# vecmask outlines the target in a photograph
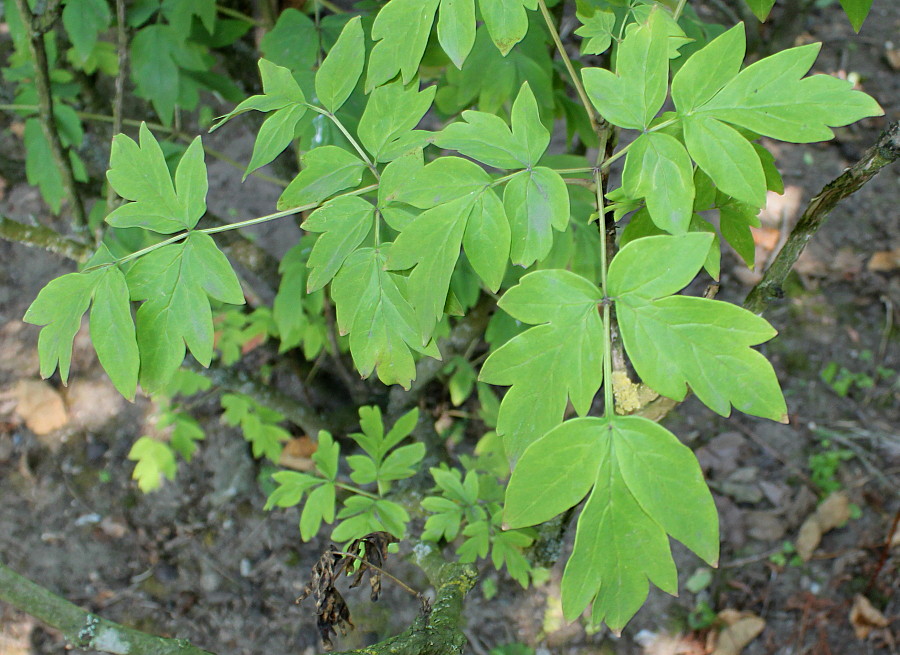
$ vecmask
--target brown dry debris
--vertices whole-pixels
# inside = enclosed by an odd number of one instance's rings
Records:
[[[798,554],[803,561],[808,561],[819,544],[823,534],[846,523],[850,517],[849,500],[844,492],[836,492],[827,497],[804,522],[801,527],[795,544]]]
[[[369,573],[372,600],[377,601],[381,588],[381,568],[386,558],[388,545],[398,540],[387,532],[373,532],[353,542],[346,552],[341,551],[333,544],[327,548],[312,569],[311,579],[295,602],[299,603],[312,594],[316,602],[317,626],[325,651],[333,650],[332,636],[337,636],[337,629],[345,636],[348,627],[353,628],[349,610],[343,597],[336,588],[335,583],[341,572],[346,571],[350,576],[356,566],[355,577],[349,588],[354,588],[361,583],[365,573]]]
[[[872,605],[866,597],[861,595],[856,595],[849,615],[849,619],[855,634],[858,639],[866,639],[873,630],[879,628],[886,628],[889,622],[886,617]]]
[[[744,648],[764,630],[766,623],[763,619],[750,612],[739,612],[735,610],[724,610],[718,614],[718,618],[728,626],[718,633],[712,655],[739,655]]]

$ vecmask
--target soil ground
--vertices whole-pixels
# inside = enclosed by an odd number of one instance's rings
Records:
[[[480,585],[471,594],[465,611],[470,653],[528,653],[510,645],[519,643],[540,653],[703,653],[716,611],[733,610],[760,617],[766,627],[742,652],[747,655],[897,653],[900,647],[900,551],[885,548],[900,501],[900,353],[897,327],[900,317],[898,170],[895,165],[836,210],[810,245],[785,295],[766,315],[781,334],[765,348],[785,389],[792,421],[785,426],[738,415],[725,420],[689,400],[667,419],[670,428],[696,450],[720,506],[722,563],[714,572],[675,544],[682,594],[674,599],[656,590],[621,637],[564,623],[557,598],[561,566],[551,569],[547,582],[527,592],[486,565],[482,578],[495,580],[498,594],[488,601]],[[133,441],[147,430],[155,409],[144,399],[132,405],[120,399],[102,374],[83,331],[76,341],[73,381],[62,391],[67,415],[63,427],[37,438],[15,411],[19,384],[37,384],[36,329],[20,322],[25,309],[44,283],[74,267],[49,254],[0,241],[0,557],[14,569],[76,603],[111,619],[159,634],[177,636],[221,654],[314,653],[320,649],[311,608],[293,603],[326,541],[300,542],[297,510],[264,512],[259,470],[239,432],[220,423],[215,397],[203,396],[194,407],[208,434],[199,454],[159,491],[145,496],[135,488],[126,456]],[[773,199],[759,242],[763,261],[808,200],[871,145],[887,121],[900,117],[900,76],[887,51],[900,45],[900,4],[877,0],[860,37],[856,39],[836,3],[811,14],[805,25],[824,46],[816,71],[858,74],[865,90],[879,99],[888,116],[839,131],[835,142],[802,146],[769,144],[790,190],[783,200]],[[372,605],[362,589],[347,593],[357,630],[336,642],[341,649],[361,646],[402,630],[416,613],[416,601],[387,585],[382,601]],[[238,191],[236,172],[213,163],[211,196],[220,215],[256,216],[270,212],[278,191],[252,180]],[[0,655],[65,652],[61,636],[7,607],[0,607]],[[824,535],[808,562],[797,561],[790,546],[828,488],[849,501],[852,519]],[[34,189],[10,179],[0,202],[0,213],[21,221],[47,215]],[[849,617],[857,594],[864,594],[890,624],[858,638]],[[741,301],[754,279],[730,254],[723,261],[722,298]],[[253,141],[232,135],[213,145],[245,160]],[[426,583],[398,557],[390,570],[415,586]],[[5,128],[2,143],[15,155],[15,137]],[[269,243],[291,243],[290,225]],[[828,384],[821,375],[833,370],[836,377]]]

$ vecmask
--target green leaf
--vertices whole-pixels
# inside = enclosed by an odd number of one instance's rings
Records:
[[[649,237],[629,243],[617,255],[610,267],[608,282],[609,294],[616,299],[616,310],[624,346],[637,373],[647,385],[662,395],[678,400],[685,398],[688,384],[702,402],[721,415],[729,416],[732,404],[745,413],[781,421],[787,421],[785,402],[772,367],[762,355],[749,347],[771,339],[777,333],[765,320],[735,305],[703,298],[680,296],[659,297],[671,291],[691,273],[691,278],[704,263],[712,235],[700,232],[676,237]],[[697,249],[698,255],[680,254],[679,270],[672,274],[671,261],[662,257],[663,252],[671,252],[677,245],[676,239]],[[624,274],[628,261],[642,261],[644,283],[638,286]],[[617,264],[620,253],[624,258]]]
[[[333,483],[327,482],[317,487],[310,492],[304,505],[299,524],[302,541],[308,541],[315,537],[318,532],[322,522],[332,523],[335,518],[335,487]]]
[[[375,208],[367,201],[355,196],[343,196],[330,202],[313,212],[301,226],[304,230],[323,233],[317,240],[309,256],[308,265],[311,270],[307,282],[307,293],[321,288],[333,278],[345,260],[363,241],[372,229]]]
[[[106,217],[106,222],[115,227],[141,227],[165,234],[193,228],[206,211],[207,176],[200,137],[196,138],[182,156],[176,172],[174,186],[161,147],[143,122],[140,129],[140,145],[121,133],[113,139],[110,168],[106,176],[114,190],[122,197],[133,202],[122,205]]]
[[[529,588],[529,573],[532,567],[523,554],[522,549],[531,545],[534,539],[521,531],[509,531],[505,532],[494,533],[491,546],[491,557],[493,565],[499,571],[504,564],[510,576],[524,588]]]
[[[626,194],[634,198],[645,198],[648,210],[655,224],[662,229],[673,234],[680,234],[686,231],[690,222],[694,204],[693,166],[685,148],[676,138],[661,132],[641,134],[628,150],[622,178],[622,186]]]
[[[457,68],[461,69],[474,44],[476,31],[475,6],[474,0],[441,0],[440,11],[437,29],[438,39],[442,47]]]
[[[278,464],[282,451],[281,443],[290,439],[290,434],[283,428],[268,422],[264,422],[259,414],[248,414],[241,422],[244,438],[251,443],[253,456],[257,458],[267,457],[271,462]]]
[[[574,419],[558,427],[526,450],[514,471],[508,487],[506,514],[520,516],[522,525],[540,521],[578,503],[593,483],[593,490],[579,518],[574,550],[567,564],[562,581],[562,607],[567,620],[574,620],[593,601],[593,620],[598,623],[605,620],[613,630],[619,631],[647,598],[648,579],[669,593],[677,592],[677,576],[665,533],[669,533],[713,565],[718,558],[718,533],[715,506],[694,455],[667,430],[647,419],[636,417]],[[566,500],[547,504],[547,497],[555,497],[562,488]],[[571,460],[558,456],[560,447],[573,449]],[[542,466],[545,460],[563,468],[567,475],[559,475],[552,465]],[[575,468],[571,462],[578,456],[585,466]]]
[[[563,232],[569,224],[569,196],[565,182],[557,172],[545,167],[537,167],[518,174],[508,181],[504,193],[504,205],[510,222],[511,236],[510,256],[513,263],[525,267],[547,256],[552,247],[553,241],[552,229]]]
[[[275,110],[262,124],[257,135],[250,161],[243,176],[243,180],[253,171],[269,163],[285,150],[294,139],[297,125],[306,112],[306,106],[302,104],[291,104],[279,109]]]
[[[687,61],[675,75],[672,82],[672,99],[680,115],[687,116],[710,100],[727,83],[738,74],[745,55],[746,42],[743,22],[734,27],[719,36],[689,57]]]
[[[49,378],[59,365],[60,378],[66,385],[70,369],[74,337],[80,328],[82,315],[88,310],[97,280],[97,274],[69,273],[53,280],[42,289],[27,311],[23,319],[27,323],[43,326],[38,339],[38,350],[40,362],[40,371],[42,378]]]
[[[130,305],[129,291],[124,276],[118,267],[110,266],[98,275],[95,284],[90,319],[90,329],[91,339],[101,364],[106,371],[117,390],[128,400],[133,400],[135,396],[140,360]]]
[[[515,468],[506,490],[503,515],[504,529],[524,527],[545,522],[580,502],[593,486],[604,449],[598,436],[583,428],[582,421],[572,420],[561,424],[531,444],[523,453]]]
[[[669,236],[648,237],[628,244],[619,251],[610,263],[608,275],[608,293],[613,299],[625,294],[649,300],[673,294],[688,285],[697,274],[706,256],[712,237],[707,234],[689,233],[675,237]],[[664,275],[659,274],[662,266],[666,266]],[[649,265],[651,261],[657,265]]]
[[[30,118],[25,121],[24,141],[26,149],[26,178],[29,184],[40,188],[41,194],[54,213],[59,213],[65,193],[61,176],[54,160],[50,146],[43,132],[40,120],[36,118]]]
[[[359,123],[358,134],[361,143],[377,161],[390,161],[410,150],[414,149],[412,145],[401,152],[392,152],[410,133],[425,115],[431,106],[436,90],[435,86],[428,87],[420,92],[417,80],[407,86],[399,81],[375,89],[371,94]],[[392,2],[382,13],[393,5]]]
[[[67,0],[62,13],[62,21],[67,35],[77,55],[82,62],[86,61],[92,53],[100,33],[106,30],[110,23],[111,16],[108,4],[105,0]]]
[[[442,148],[453,149],[492,167],[505,169],[529,168],[535,166],[545,152],[550,140],[550,134],[541,122],[535,97],[527,82],[522,85],[511,112],[512,130],[496,115],[479,111],[464,111],[462,117],[464,122],[455,122],[444,128],[435,138],[435,144]]]
[[[582,23],[582,27],[575,30],[575,34],[582,38],[581,55],[600,55],[608,49],[612,42],[612,32],[616,19],[615,14],[610,11],[596,11],[592,16],[577,15],[578,20]]]
[[[423,540],[436,542],[443,539],[449,542],[454,540],[459,533],[463,516],[462,508],[451,500],[441,497],[427,497],[422,502],[422,507],[432,514],[426,521],[424,530],[421,536]]]
[[[528,18],[525,6],[535,10],[537,4],[532,0],[479,0],[479,7],[491,38],[499,51],[504,56],[518,43],[524,38],[528,30]]]
[[[259,46],[264,58],[278,65],[295,70],[307,70],[315,64],[319,48],[319,36],[314,23],[307,15],[293,8],[289,8],[281,12],[273,29],[266,33],[259,42]]]
[[[569,271],[547,270],[528,274],[501,298],[499,306],[516,319],[529,324],[540,324],[513,338],[491,354],[482,367],[479,379],[490,384],[511,385],[500,407],[497,431],[503,438],[508,455],[514,460],[530,444],[561,422],[569,398],[579,414],[585,414],[602,382],[603,327],[598,308],[602,295],[596,285]]]
[[[371,37],[375,43],[370,55],[369,64],[365,88],[367,93],[390,80],[400,73],[403,84],[408,84],[416,76],[431,30],[439,0],[393,0],[379,11],[372,26]]]
[[[277,327],[280,340],[279,354],[301,344],[306,329],[309,324],[309,318],[304,310],[303,301],[306,295],[308,243],[300,241],[286,253],[279,265],[280,281],[278,291],[274,300],[272,310],[273,319]]]
[[[358,249],[347,258],[332,284],[331,294],[336,306],[337,323],[341,335],[350,333],[350,349],[357,369],[366,378],[376,369],[380,380],[386,384],[396,383],[408,388],[415,375],[415,367],[410,347],[439,359],[436,347],[422,348],[416,324],[416,314],[401,290],[406,284],[406,280],[385,270],[385,264],[391,248],[383,246],[378,250],[371,248]]]
[[[355,88],[363,70],[365,59],[365,45],[361,19],[357,16],[350,20],[344,28],[336,43],[331,49],[316,74],[315,82],[316,94],[324,107],[333,113],[341,107]]]
[[[266,502],[264,509],[269,510],[275,507],[289,508],[298,505],[306,491],[323,483],[321,479],[308,474],[292,471],[278,471],[271,476],[278,486],[271,492]]]
[[[205,432],[197,421],[192,416],[178,412],[180,413],[170,414],[171,419],[163,425],[173,424],[173,429],[171,435],[170,446],[176,451],[189,463],[197,449],[196,441],[205,440]]]
[[[490,291],[496,293],[500,286],[505,275],[510,254],[511,233],[508,218],[503,204],[492,189],[488,189],[477,198],[468,219],[463,237],[463,246],[469,263]]]
[[[852,90],[852,83],[827,75],[815,75],[801,79],[814,63],[821,44],[810,44],[782,51],[752,64],[732,78],[712,99],[695,111],[709,114],[718,119],[753,131],[761,135],[789,142],[800,143],[827,140],[833,137],[832,127],[843,126],[869,116],[883,115],[883,111],[874,99],[862,92]]]
[[[342,190],[359,185],[366,166],[358,157],[340,147],[332,145],[326,145],[315,148],[304,154],[301,160],[303,168],[284,191],[278,201],[277,206],[279,210],[320,202]]]
[[[336,480],[338,467],[338,460],[340,452],[340,446],[327,431],[320,430],[318,436],[318,446],[316,452],[311,456],[316,465],[318,471],[330,481]]]
[[[840,0],[841,5],[846,13],[853,27],[854,31],[859,32],[863,23],[868,15],[874,0]]]
[[[762,22],[766,20],[771,10],[775,3],[775,0],[745,0],[747,4],[756,17]]]
[[[615,74],[603,68],[585,68],[582,72],[582,77],[587,94],[599,113],[610,122],[624,128],[646,130],[661,107],[667,94],[668,80],[668,40],[667,27],[662,16],[662,10],[656,10],[651,15],[647,25],[632,24],[618,49]]]
[[[131,477],[138,481],[138,485],[142,492],[148,493],[160,487],[164,477],[172,481],[178,468],[170,445],[143,435],[133,445],[128,455],[128,459],[137,462]]]
[[[217,122],[210,128],[210,133],[235,116],[250,110],[254,110],[266,113],[272,111],[278,110],[296,103],[302,104],[307,102],[303,92],[289,69],[275,64],[265,59],[260,59],[258,64],[264,92],[264,95],[254,95],[242,101],[229,113],[219,118]]]
[[[750,227],[760,227],[760,222],[757,217],[758,209],[754,206],[728,199],[727,202],[719,204],[720,222],[720,228],[723,238],[728,242],[751,269],[755,267],[755,244]]]
[[[733,128],[711,117],[701,115],[686,118],[684,122],[684,133],[686,145],[691,156],[708,175],[720,190],[740,201],[759,207],[766,206],[766,178],[758,155],[752,144]]]
[[[141,357],[140,381],[147,393],[154,393],[164,388],[184,358],[186,345],[201,365],[208,366],[212,358],[213,332],[211,311],[207,295],[223,302],[242,305],[244,301],[240,285],[227,260],[208,235],[194,231],[183,242],[162,247],[141,257],[129,271],[127,279],[133,300],[147,300],[137,311],[137,336]]]
[[[174,110],[179,101],[180,70],[173,56],[181,47],[179,40],[170,26],[162,24],[151,24],[139,30],[131,40],[129,63],[131,77],[137,88],[137,95],[150,101],[163,123],[167,125],[172,122]]]
[[[472,201],[487,190],[492,180],[490,176],[479,166],[473,162],[459,157],[442,156],[424,166],[418,165],[422,160],[415,160],[401,172],[407,173],[403,179],[396,179],[396,189],[390,193],[390,199],[409,204],[421,209],[430,209],[442,204],[461,199]]]

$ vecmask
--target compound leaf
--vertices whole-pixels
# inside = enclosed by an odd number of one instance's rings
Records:
[[[510,255],[513,263],[525,267],[547,256],[553,245],[552,229],[563,232],[568,226],[570,213],[569,196],[565,182],[558,173],[547,167],[537,167],[519,173],[507,182],[503,199],[511,230],[511,240]]]
[[[603,68],[586,68],[581,72],[585,89],[593,104],[604,118],[614,124],[625,128],[645,130],[660,109],[667,93],[668,81],[668,38],[667,27],[660,10],[652,12],[647,25],[631,24],[618,50],[615,74]]]
[[[322,105],[332,113],[337,111],[347,99],[355,88],[364,67],[365,55],[365,40],[360,17],[356,16],[346,24],[336,42],[329,52],[316,74],[315,81],[316,94]]]
[[[659,228],[673,234],[682,234],[688,229],[693,211],[694,198],[693,169],[690,158],[684,147],[675,137],[659,132],[642,134],[629,148],[622,178],[622,187],[626,194],[633,198],[645,198],[650,217]]]
[[[616,19],[615,14],[610,11],[595,11],[590,17],[582,14],[577,14],[578,20],[582,23],[581,27],[575,30],[575,34],[582,38],[581,55],[599,55],[606,51],[612,43],[612,32]]]
[[[169,445],[147,436],[141,436],[133,445],[128,455],[128,460],[137,461],[132,477],[138,481],[138,485],[142,492],[147,493],[159,488],[163,477],[173,480],[177,469],[174,453]]]
[[[129,292],[124,275],[117,266],[110,266],[96,276],[90,319],[90,329],[91,339],[99,360],[116,388],[127,400],[133,400],[135,395],[140,361],[134,323],[131,312]]]
[[[247,111],[254,110],[266,113],[284,108],[289,105],[306,103],[306,99],[299,85],[289,69],[273,63],[266,59],[260,59],[258,65],[262,82],[264,94],[251,96],[238,104],[231,112],[219,118],[215,124],[210,128],[210,132],[215,130],[233,117]]]
[[[786,422],[786,407],[775,373],[765,357],[750,348],[772,338],[777,333],[765,320],[735,305],[703,298],[663,295],[677,290],[676,285],[698,271],[706,259],[711,233],[699,232],[676,237],[660,236],[639,239],[626,245],[614,259],[608,279],[609,294],[616,299],[616,309],[624,346],[636,371],[645,383],[660,394],[680,401],[685,397],[688,384],[702,402],[721,415],[728,416],[732,405],[745,413]],[[662,251],[670,252],[680,244],[696,246],[695,252],[682,254],[678,271],[673,275],[670,259],[661,258]],[[625,291],[626,269],[630,260],[643,262],[644,283],[629,282],[631,290]]]
[[[496,430],[504,439],[507,453],[514,460],[530,444],[561,422],[569,398],[580,415],[586,413],[602,381],[603,328],[598,308],[602,295],[596,285],[573,273],[561,270],[545,270],[528,274],[500,300],[499,306],[513,317],[525,323],[540,324],[514,337],[492,353],[482,367],[479,379],[484,382],[512,387],[502,401]]]
[[[403,84],[407,84],[415,77],[426,46],[439,0],[393,0],[379,11],[372,26],[371,35],[375,44],[371,52],[365,88],[367,93],[388,81],[400,73]]]
[[[366,167],[363,161],[353,154],[337,146],[325,145],[313,149],[304,154],[301,159],[303,168],[285,189],[277,203],[278,210],[321,202],[339,191],[359,185]]]
[[[698,51],[691,55],[672,80],[672,99],[680,115],[689,115],[693,110],[709,101],[721,88],[738,74],[745,55],[746,41],[743,22],[722,34]]]
[[[307,280],[307,293],[321,288],[331,280],[340,268],[346,258],[363,242],[373,227],[374,205],[356,196],[343,196],[330,202],[313,212],[301,226],[304,230],[322,233],[317,240],[309,256],[308,263],[310,270]]]

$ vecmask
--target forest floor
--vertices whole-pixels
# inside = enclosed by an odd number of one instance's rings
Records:
[[[722,549],[720,566],[712,571],[675,543],[682,592],[677,599],[655,590],[621,637],[564,622],[558,598],[561,564],[550,570],[546,582],[526,592],[488,565],[482,567],[482,580],[493,579],[498,593],[488,600],[480,584],[469,596],[464,616],[473,655],[582,654],[698,655],[709,652],[708,637],[731,623],[728,634],[760,633],[747,644],[716,653],[773,654],[900,653],[900,534],[895,521],[900,505],[900,171],[895,164],[833,212],[800,261],[783,298],[765,314],[780,335],[764,347],[784,388],[790,413],[788,426],[737,415],[722,419],[691,400],[667,418],[667,425],[697,452],[720,510]],[[145,399],[131,405],[120,398],[103,374],[82,331],[76,339],[73,377],[67,389],[38,380],[37,329],[20,322],[25,310],[44,283],[75,268],[51,254],[0,241],[0,559],[24,575],[104,617],[159,634],[178,636],[221,655],[310,654],[320,651],[312,608],[294,603],[326,541],[300,542],[297,510],[264,512],[258,465],[238,431],[221,423],[216,398],[202,395],[193,408],[208,434],[193,462],[181,464],[175,481],[146,496],[135,488],[127,455],[133,441],[148,430],[155,410]],[[798,38],[825,42],[815,71],[859,76],[863,89],[880,101],[888,116],[838,131],[834,142],[799,146],[768,143],[785,178],[786,194],[772,199],[757,237],[759,262],[768,260],[811,197],[873,144],[888,121],[900,119],[900,4],[877,1],[859,39],[854,37],[836,2],[807,19],[814,32]],[[347,593],[356,629],[336,643],[339,649],[359,647],[402,630],[417,613],[416,601],[386,583],[384,597],[374,605],[362,589]],[[240,174],[218,162],[211,165],[211,206],[219,215],[256,216],[270,212],[279,191],[251,178],[236,194]],[[66,652],[61,636],[8,607],[0,606],[0,655]],[[21,220],[47,215],[36,190],[14,179],[0,185],[0,214]],[[756,280],[730,253],[723,258],[720,298],[740,302]],[[210,142],[240,161],[251,151],[251,136],[222,135]],[[415,586],[426,585],[414,568],[397,558],[389,569]],[[18,154],[14,125],[3,122],[2,146]],[[809,534],[812,515],[827,524],[820,540]],[[270,244],[290,244],[293,228],[290,224]]]

